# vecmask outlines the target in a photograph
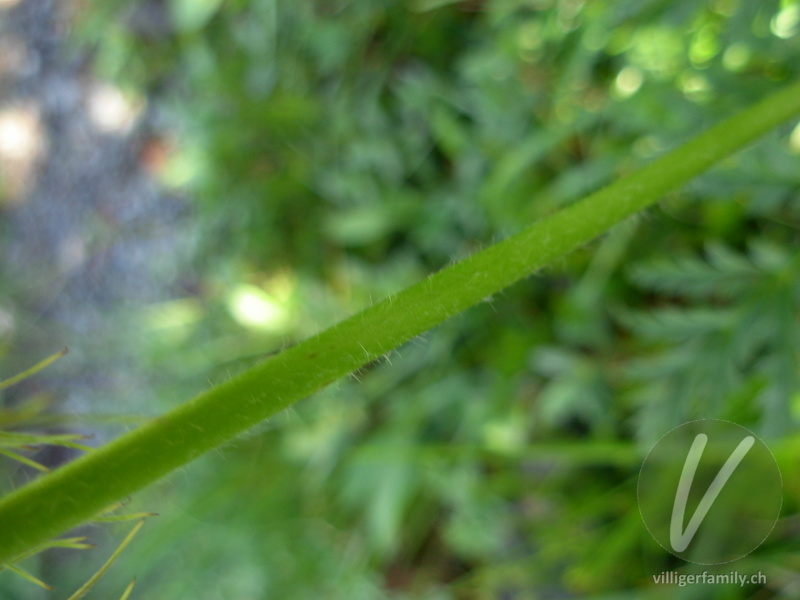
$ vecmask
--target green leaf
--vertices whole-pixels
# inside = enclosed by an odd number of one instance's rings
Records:
[[[177,29],[183,32],[192,32],[200,30],[206,25],[219,9],[223,0],[172,0],[169,5],[172,18]]]
[[[665,257],[661,256],[638,264],[630,270],[630,276],[637,285],[655,291],[699,299],[715,297],[728,297],[747,289],[761,276],[755,265],[720,244],[709,244],[707,249],[708,261],[692,255]]]
[[[0,448],[0,455],[2,455],[22,463],[35,469],[44,472],[50,472],[50,469],[43,465],[26,457],[9,450],[7,450]]]
[[[74,593],[70,596],[68,600],[79,600],[85,596],[88,592],[114,563],[132,540],[144,524],[146,520],[142,519],[131,530],[105,563],[101,567],[91,578]],[[125,592],[126,596],[129,592]]]
[[[0,390],[7,388],[35,374],[48,366],[68,353],[68,349],[64,348],[43,360],[32,367],[15,376],[0,382]]]
[[[13,572],[34,584],[50,591],[54,591],[54,588],[40,580],[21,568],[15,565],[11,564],[4,564],[3,567]]]

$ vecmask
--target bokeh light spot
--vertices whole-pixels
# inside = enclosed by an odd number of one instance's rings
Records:
[[[636,93],[640,88],[643,82],[643,74],[641,70],[633,66],[627,66],[618,73],[615,82],[615,91],[619,97],[626,98]]]

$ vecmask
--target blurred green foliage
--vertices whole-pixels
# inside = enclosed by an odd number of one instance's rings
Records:
[[[695,418],[725,418],[752,428],[777,449],[794,447],[800,410],[798,363],[800,132],[791,123],[567,260],[470,311],[347,381],[334,386],[149,493],[140,502],[168,517],[145,530],[124,556],[147,598],[397,598],[692,597],[690,588],[653,587],[651,575],[670,569],[694,572],[672,560],[647,534],[636,507],[636,478],[643,454],[669,428]],[[94,48],[97,72],[146,99],[163,114],[170,154],[161,173],[164,185],[192,195],[205,230],[197,262],[204,282],[197,295],[148,309],[152,360],[178,381],[222,378],[270,351],[277,350],[576,199],[800,74],[800,4],[794,1],[598,0],[340,1],[173,0],[168,2],[104,2],[81,12],[77,40]],[[735,566],[741,573],[762,569],[770,581],[763,597],[790,598],[799,567],[791,529],[800,494],[793,453],[778,453],[786,482],[785,519],[764,547]],[[704,588],[704,598],[750,598],[755,588]],[[68,581],[80,577],[72,564],[52,567]]]

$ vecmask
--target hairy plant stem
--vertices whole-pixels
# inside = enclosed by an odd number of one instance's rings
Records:
[[[9,561],[33,547],[90,518],[114,502],[142,488],[324,386],[366,364],[598,236],[618,222],[648,206],[777,125],[800,113],[800,83],[794,83],[717,125],[637,171],[561,211],[530,226],[519,233],[481,251],[368,308],[193,399],[112,442],[5,496],[0,502],[0,563]]]

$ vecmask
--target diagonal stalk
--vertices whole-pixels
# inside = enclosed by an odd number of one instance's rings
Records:
[[[0,564],[90,518],[123,497],[147,485],[306,396],[375,359],[598,236],[619,221],[656,202],[664,193],[675,189],[777,125],[800,114],[800,81],[767,97],[637,171],[565,209],[530,226],[519,233],[481,251],[376,304],[189,401],[120,438],[11,493],[0,500]]]

